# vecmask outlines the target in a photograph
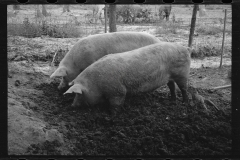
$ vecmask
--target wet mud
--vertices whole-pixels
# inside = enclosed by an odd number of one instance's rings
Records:
[[[207,111],[199,104],[186,105],[182,103],[182,97],[180,92],[177,92],[177,104],[171,103],[169,90],[166,86],[162,87],[154,92],[127,97],[123,108],[119,109],[116,117],[112,118],[109,112],[109,105],[103,104],[93,107],[84,107],[72,108],[71,103],[73,102],[74,94],[62,95],[57,89],[60,80],[55,80],[50,83],[43,83],[35,85],[34,88],[43,92],[43,94],[32,97],[32,101],[38,105],[32,110],[42,116],[48,124],[47,129],[54,128],[64,135],[64,147],[69,151],[68,154],[77,155],[229,155],[231,151],[231,101],[224,98],[224,92],[198,88],[198,93],[205,97],[211,97],[212,102],[221,110],[216,110],[209,106]],[[62,154],[59,149],[62,146],[56,142],[47,142],[43,144],[35,144],[30,146],[25,154]]]

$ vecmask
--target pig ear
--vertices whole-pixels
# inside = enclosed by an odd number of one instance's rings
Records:
[[[57,77],[62,77],[67,76],[67,69],[64,67],[59,67],[50,77],[50,78]]]
[[[75,84],[67,90],[64,94],[69,93],[77,93],[82,94],[82,86],[79,84]]]
[[[73,81],[68,84],[70,86],[74,85],[74,81]]]
[[[188,47],[187,48],[190,53],[192,52],[192,48]]]

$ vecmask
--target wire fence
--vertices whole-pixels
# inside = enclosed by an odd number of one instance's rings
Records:
[[[31,23],[40,23],[40,22],[50,25],[56,25],[60,28],[64,28],[67,25],[71,25],[82,30],[83,34],[100,33],[104,32],[104,16],[103,12],[98,18],[96,15],[93,15],[92,7],[88,7],[84,8],[84,5],[74,6],[74,4],[71,8],[71,12],[62,13],[62,8],[59,4],[59,6],[55,6],[47,7],[48,11],[51,14],[47,17],[36,17],[36,6],[29,6],[25,9],[21,11],[22,13],[13,14],[9,5],[8,20],[8,25],[16,25],[23,24],[27,21]],[[134,13],[131,13],[119,16],[117,15],[117,22],[117,26],[129,26],[127,25],[136,26],[158,26],[162,22],[159,17],[159,10],[158,12],[159,5],[145,5],[144,8],[148,10],[141,15],[137,16],[138,12]],[[230,6],[224,6],[222,5],[215,9],[211,8],[213,10],[207,10],[204,16],[198,16],[197,21],[197,25],[203,25],[222,26],[224,19],[224,8],[227,8],[229,12],[227,18],[227,24],[231,24],[231,10]],[[175,5],[177,6],[172,6],[169,21],[174,23],[178,23],[180,27],[190,27],[191,18],[192,14],[192,7],[181,5]],[[129,6],[134,6],[133,4]],[[125,6],[121,8],[126,8]],[[132,18],[133,20],[128,20]],[[24,8],[25,6],[21,7]]]
[[[36,5],[22,5],[19,7],[23,10],[13,11],[12,6],[8,6],[8,14],[7,18],[8,30],[8,35],[14,36],[13,38],[17,36],[29,37],[26,43],[30,43],[32,42],[31,38],[46,36],[56,38],[79,38],[94,34],[104,33],[105,27],[105,22],[103,10],[98,11],[98,14],[93,13],[99,5],[70,5],[70,12],[63,12],[63,5],[47,5],[46,7],[48,14],[46,17],[42,15],[37,15],[37,9]],[[170,13],[169,20],[163,19],[159,15],[159,9],[162,5],[142,5],[139,10],[139,5],[117,5],[117,31],[132,31],[147,32],[159,37],[159,39],[166,41],[177,42],[187,45],[189,36],[193,5],[173,5]],[[193,46],[202,49],[204,53],[210,53],[209,56],[219,53],[221,48],[224,22],[224,9],[227,9],[226,26],[226,43],[224,49],[227,53],[231,54],[231,39],[232,17],[231,5],[206,5],[204,9],[198,11]]]

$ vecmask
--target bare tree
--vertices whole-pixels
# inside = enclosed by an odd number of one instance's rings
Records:
[[[188,46],[191,47],[192,46],[192,42],[195,28],[196,18],[197,11],[199,7],[198,5],[194,5],[192,16],[191,23],[190,33],[189,38]]]
[[[116,32],[117,31],[116,26],[116,5],[114,4],[112,5],[110,5],[109,8],[109,32]]]
[[[108,14],[108,8],[110,8],[106,5],[105,4],[104,11],[105,25],[105,33],[107,33],[107,26],[108,16],[107,12]]]
[[[13,5],[13,10],[21,10],[20,6],[18,5]]]
[[[63,8],[63,13],[66,12],[70,12],[69,6],[70,7],[69,5],[64,5]]]
[[[42,13],[45,17],[49,15],[49,13],[47,13],[46,6],[44,5],[42,5]]]
[[[37,7],[36,10],[36,17],[38,17],[38,18],[43,16],[40,10],[40,6],[39,8],[40,5],[35,6]]]

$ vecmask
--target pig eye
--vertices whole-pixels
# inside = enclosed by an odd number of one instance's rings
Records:
[[[70,86],[74,85],[74,81],[71,82],[67,84],[69,85]]]

